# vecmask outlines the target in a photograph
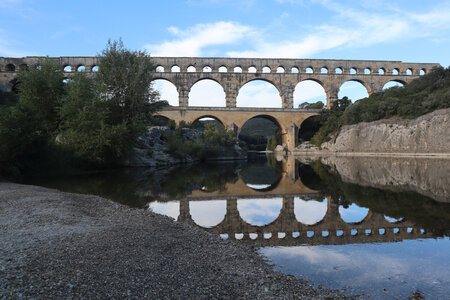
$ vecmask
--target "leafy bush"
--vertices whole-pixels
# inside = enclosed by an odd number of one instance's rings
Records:
[[[211,145],[218,145],[227,147],[231,147],[237,143],[237,138],[232,130],[227,130],[221,125],[214,123],[205,124],[205,128],[203,132],[205,141]]]
[[[351,102],[347,97],[342,98],[332,103],[330,110],[323,110],[319,116],[318,121],[321,126],[317,133],[312,137],[311,142],[312,143],[318,146],[320,146],[323,142],[327,141],[329,135],[338,129],[342,124],[341,118],[345,110],[350,106]]]
[[[278,129],[276,133],[276,134],[268,139],[267,141],[267,145],[266,149],[269,150],[274,151],[277,146],[282,144],[282,140],[280,131]]]

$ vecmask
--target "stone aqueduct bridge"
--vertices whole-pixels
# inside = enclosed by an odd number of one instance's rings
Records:
[[[361,83],[367,90],[369,94],[381,91],[386,82],[393,81],[407,84],[422,74],[427,74],[432,68],[440,66],[436,63],[405,63],[398,61],[292,59],[230,58],[157,57],[152,57],[157,68],[152,78],[166,80],[174,84],[179,94],[179,106],[162,111],[160,115],[173,119],[177,122],[183,121],[192,122],[203,117],[213,117],[222,122],[224,126],[235,129],[238,133],[246,121],[257,116],[267,117],[275,121],[280,127],[284,144],[290,149],[294,147],[297,136],[297,130],[305,119],[318,113],[316,111],[305,111],[294,109],[294,91],[297,84],[305,80],[312,80],[320,84],[325,90],[327,97],[327,108],[337,99],[339,90],[343,83],[349,81],[356,81]],[[273,84],[279,92],[281,99],[281,109],[246,108],[236,108],[236,101],[240,88],[249,82],[256,80],[262,80]],[[210,107],[196,108],[189,106],[189,92],[194,84],[205,79],[213,80],[221,85],[225,93],[226,102],[224,108],[214,108]],[[24,58],[0,58],[0,89],[10,90],[13,86],[17,71],[21,68],[37,65],[41,57],[26,57]],[[58,57],[52,59],[56,60],[68,77],[76,71],[94,72],[98,70],[97,57]]]

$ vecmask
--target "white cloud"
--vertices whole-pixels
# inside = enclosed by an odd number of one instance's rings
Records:
[[[299,58],[309,57],[322,51],[339,48],[360,48],[383,43],[436,35],[439,30],[450,27],[450,5],[444,6],[427,12],[414,14],[394,9],[390,9],[380,12],[372,12],[364,10],[358,10],[338,4],[332,1],[324,0],[320,1],[314,1],[334,12],[335,16],[327,21],[326,25],[310,27],[306,35],[301,34],[293,35],[287,40],[270,40],[264,36],[256,34],[252,34],[254,48],[246,50],[228,51],[227,55],[233,57],[268,57]],[[277,0],[281,3],[289,3],[296,2],[295,0]],[[270,28],[265,30],[270,33]]]
[[[185,30],[174,27],[168,28],[169,32],[176,36],[176,39],[172,41],[166,41],[158,45],[153,45],[149,44],[144,47],[154,56],[198,56],[202,55],[202,51],[205,47],[232,44],[242,40],[250,31],[250,27],[231,22],[216,22],[218,23],[206,24],[198,24]]]

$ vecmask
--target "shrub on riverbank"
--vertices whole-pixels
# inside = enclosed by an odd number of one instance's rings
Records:
[[[201,160],[222,155],[228,155],[234,152],[229,150],[237,144],[237,139],[233,131],[227,130],[221,125],[214,123],[209,123],[205,125],[203,129],[194,129],[188,124],[183,123],[174,129],[171,128],[172,132],[167,139],[167,149],[170,154],[177,156],[182,156],[187,155]],[[199,135],[196,137],[192,137],[188,138],[183,135],[183,128],[188,128],[191,130],[198,131]]]
[[[338,130],[341,126],[396,117],[412,119],[436,110],[450,107],[450,67],[446,68],[439,67],[434,69],[429,73],[413,81],[404,87],[396,87],[385,90],[379,93],[375,93],[366,98],[359,100],[352,104],[345,99],[340,99],[332,105],[331,110],[323,110],[320,116],[320,120],[321,128],[314,136],[311,141],[318,146],[329,139],[329,135]]]

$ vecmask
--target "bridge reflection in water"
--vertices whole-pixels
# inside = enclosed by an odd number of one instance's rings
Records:
[[[344,209],[337,199],[327,196],[326,207],[326,212],[322,219],[312,224],[306,224],[299,221],[296,215],[296,203],[298,198],[310,203],[309,199],[324,199],[323,194],[304,185],[299,176],[295,158],[289,157],[282,161],[282,170],[279,180],[269,186],[259,190],[253,188],[240,175],[236,181],[226,183],[224,188],[210,192],[202,190],[193,190],[179,201],[179,213],[176,220],[189,223],[204,230],[220,235],[225,238],[239,240],[244,243],[260,247],[269,246],[324,245],[341,245],[346,244],[396,242],[409,239],[430,238],[436,237],[432,232],[428,232],[420,226],[404,218],[398,221],[391,222],[387,220],[384,214],[368,210],[367,214],[360,222],[345,222],[340,213],[340,208]],[[270,223],[259,226],[246,220],[245,211],[239,210],[238,203],[253,199],[253,204],[259,201],[264,201],[264,198],[276,199],[282,199],[281,209],[277,217]],[[203,226],[199,220],[192,216],[190,203],[197,203],[201,201],[210,202],[212,211],[218,199],[226,202],[226,211],[222,220],[218,220],[218,224],[212,227]],[[166,195],[160,195],[159,199],[165,202],[171,200]]]
[[[369,212],[361,222],[349,223],[344,221],[339,212],[339,204],[335,200],[328,197],[326,214],[322,220],[312,225],[303,224],[297,220],[294,210],[294,197],[283,197],[283,204],[279,216],[272,222],[263,226],[251,225],[240,216],[236,199],[226,199],[226,213],[224,219],[216,226],[208,228],[196,224],[190,213],[189,199],[180,201],[180,210],[178,221],[186,222],[210,232],[218,234],[226,238],[240,240],[245,243],[257,246],[284,246],[309,245],[337,245],[359,243],[369,243],[396,242],[408,239],[429,238],[434,237],[432,233],[425,232],[425,230],[411,222],[404,219],[396,222],[389,222],[383,214]]]

